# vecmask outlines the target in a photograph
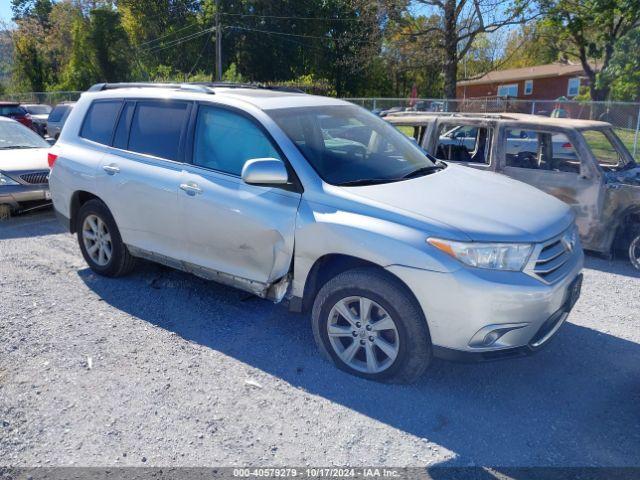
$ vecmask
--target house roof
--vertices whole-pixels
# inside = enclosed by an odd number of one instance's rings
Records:
[[[479,78],[470,80],[463,80],[456,83],[460,86],[479,85],[484,84],[503,83],[513,81],[525,80],[539,78],[555,77],[571,75],[583,75],[584,71],[581,65],[575,64],[555,63],[551,64],[520,68],[492,71]]]

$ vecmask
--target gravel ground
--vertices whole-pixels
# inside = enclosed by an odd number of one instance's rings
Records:
[[[308,318],[238,291],[152,264],[142,264],[130,277],[114,280],[97,277],[86,267],[73,237],[63,232],[50,212],[10,220],[0,225],[0,466],[112,466],[359,465],[640,466],[640,275],[624,262],[588,257],[582,298],[561,330],[547,348],[533,357],[476,365],[436,362],[421,381],[411,386],[381,385],[346,375],[321,359],[315,349]]]

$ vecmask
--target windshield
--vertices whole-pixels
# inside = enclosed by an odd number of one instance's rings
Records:
[[[629,163],[634,166],[635,163],[617,135],[611,129],[603,130],[597,130],[583,130],[582,133],[585,140],[601,167],[606,170],[613,170],[623,168],[629,168]]]
[[[51,107],[47,105],[28,105],[24,107],[30,114],[35,115],[48,115],[51,111]]]
[[[49,148],[49,144],[39,136],[31,130],[16,122],[0,121],[0,150],[3,150],[15,148]]]
[[[357,106],[342,105],[277,109],[266,111],[297,146],[301,152],[324,181],[336,185],[359,185],[397,181],[419,174],[425,174],[444,166],[438,166],[415,144],[392,126],[378,117]]]

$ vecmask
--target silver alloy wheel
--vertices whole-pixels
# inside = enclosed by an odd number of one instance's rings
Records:
[[[383,372],[393,364],[399,352],[400,341],[396,324],[388,312],[377,303],[367,298],[359,296],[351,296],[339,300],[330,311],[327,326],[327,331],[330,343],[334,351],[345,364],[358,371],[371,374]]]
[[[628,255],[629,253],[629,258],[632,264],[636,269],[640,270],[640,232],[631,242],[629,248]]]
[[[113,247],[111,237],[106,224],[101,218],[96,215],[92,214],[86,217],[83,223],[82,232],[82,237],[85,248],[91,259],[99,266],[104,266],[108,264],[111,259]]]

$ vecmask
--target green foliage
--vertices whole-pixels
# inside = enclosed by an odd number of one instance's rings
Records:
[[[540,0],[544,17],[500,36],[495,30],[520,22],[531,10],[525,0],[494,3],[489,0],[400,0],[278,0],[10,0],[16,26],[10,40],[13,62],[0,61],[0,82],[10,67],[13,90],[84,89],[96,82],[137,81],[209,81],[214,72],[216,12],[221,14],[223,81],[268,83],[293,86],[317,93],[345,96],[376,96],[407,97],[415,89],[420,97],[441,97],[446,91],[451,97],[456,78],[478,76],[496,68],[513,68],[543,64],[566,58],[603,67],[590,75],[592,87],[581,93],[581,97],[635,99],[640,95],[640,59],[636,53],[640,46],[638,0]],[[416,3],[428,8],[417,10]]]
[[[574,0],[543,0],[542,5],[546,13],[550,28],[555,29],[557,34],[557,42],[564,55],[580,60],[590,81],[590,95],[593,100],[606,100],[609,96],[614,77],[611,72],[613,58],[623,38],[631,32],[640,28],[640,9],[637,0],[582,0],[578,2]]]
[[[239,83],[243,83],[247,80],[237,71],[236,63],[231,63],[228,68],[224,72],[222,76],[222,81],[226,82]]]

